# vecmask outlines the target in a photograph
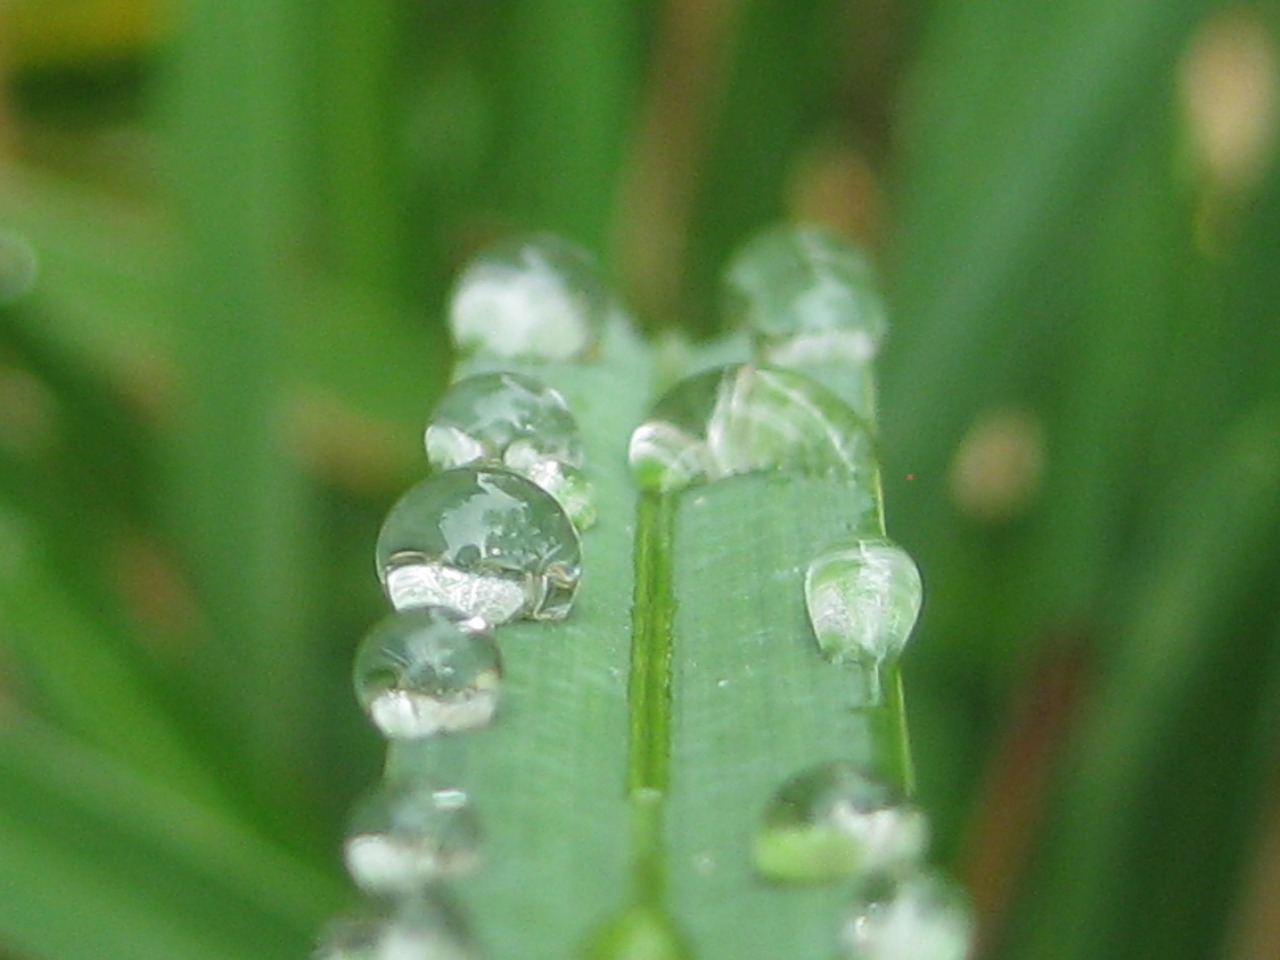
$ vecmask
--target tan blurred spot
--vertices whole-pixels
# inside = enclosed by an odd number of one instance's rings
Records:
[[[959,510],[971,518],[990,521],[1004,521],[1014,518],[1027,508],[1040,486],[1044,465],[1044,437],[1039,421],[1027,411],[1011,408],[986,412],[975,422],[958,447],[951,467],[950,482],[952,495]]]
[[[380,496],[403,485],[405,478],[426,471],[425,452],[416,458],[402,439],[402,431],[391,424],[362,415],[350,409],[334,396],[314,391],[306,391],[293,403],[291,421],[292,444],[302,460],[318,474],[338,486],[358,494]]]
[[[1228,935],[1228,949],[1223,953],[1230,960],[1273,960],[1280,952],[1280,775],[1273,773],[1273,780],[1266,794],[1266,799],[1248,855],[1252,861],[1245,869],[1242,893],[1236,904]]]
[[[1193,35],[1179,67],[1179,92],[1181,107],[1197,166],[1216,185],[1233,193],[1258,183],[1270,160],[1276,136],[1279,86],[1276,45],[1260,15],[1240,7],[1211,18]]]
[[[124,536],[116,546],[115,573],[119,590],[134,621],[139,624],[141,634],[153,650],[172,651],[203,642],[208,637],[208,629],[193,590],[171,555],[160,543],[144,535],[137,534]]]
[[[34,457],[48,453],[55,443],[57,422],[57,405],[54,395],[44,383],[28,371],[19,367],[0,365],[0,446],[16,455]]]
[[[793,222],[808,223],[826,227],[870,250],[879,249],[882,233],[882,201],[878,176],[866,157],[847,143],[824,139],[805,150],[795,159],[786,188],[786,205],[789,217]]]

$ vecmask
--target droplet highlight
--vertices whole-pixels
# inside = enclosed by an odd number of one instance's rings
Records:
[[[325,927],[311,960],[479,960],[480,955],[461,909],[437,887],[418,895],[373,903],[362,912],[335,921]]]
[[[840,940],[844,960],[965,960],[970,955],[974,937],[974,924],[967,900],[958,886],[933,871],[921,871],[901,878],[879,877],[866,884],[848,913],[841,927]]]
[[[418,781],[382,785],[356,804],[344,846],[344,856],[350,875],[361,888],[372,894],[399,895],[414,892],[437,880],[465,875],[479,866],[482,840],[480,821],[466,792],[454,787],[441,787]]]
[[[754,846],[755,869],[764,877],[780,882],[809,883],[856,877],[880,871],[896,871],[920,861],[928,845],[928,819],[897,790],[860,772],[847,762],[833,762],[807,770],[785,782],[766,806]]]
[[[887,309],[877,287],[873,269],[866,256],[855,246],[832,233],[815,227],[784,226],[767,230],[748,241],[731,260],[724,281],[724,310],[730,323],[748,328],[754,339],[759,360],[787,367],[826,364],[864,365],[877,354],[887,331]]]
[[[669,492],[750,472],[769,471],[853,479],[875,473],[872,436],[866,423],[832,392],[797,372],[750,365],[732,365],[694,375],[675,386],[656,403],[648,419],[633,431],[628,455],[634,478],[642,490]]]
[[[393,739],[411,739],[480,728],[491,722],[498,705],[502,671],[500,654],[485,621],[450,608],[429,606],[398,610],[375,626],[362,642],[355,657],[354,678],[357,700],[383,735]]]
[[[532,481],[505,469],[470,466],[446,471],[416,484],[393,506],[379,534],[376,552],[377,570],[389,599],[397,609],[426,605],[448,606],[496,625],[517,619],[558,620],[568,616],[581,576],[581,543],[574,525],[556,499]]]
[[[865,673],[866,700],[879,703],[881,666],[900,655],[918,618],[924,593],[919,571],[909,554],[886,537],[868,537],[830,549],[810,564],[805,575],[806,608],[820,649],[830,661],[858,665]]]
[[[456,280],[449,307],[449,320],[455,343],[463,354],[477,354],[505,360],[538,361],[563,361],[587,357],[596,349],[612,302],[589,253],[566,241],[546,234],[494,244],[474,258]]]
[[[435,408],[424,438],[428,461],[439,471],[475,463],[503,466],[530,479],[557,499],[579,529],[584,529],[596,520],[593,490],[582,472],[583,453],[577,424],[561,394],[535,378],[510,372],[492,372],[468,377],[452,385]]]

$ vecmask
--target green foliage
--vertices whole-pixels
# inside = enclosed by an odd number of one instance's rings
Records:
[[[888,529],[916,557],[926,584],[925,615],[904,663],[918,794],[935,825],[937,855],[967,881],[991,957],[1087,960],[1221,956],[1259,920],[1244,909],[1275,787],[1280,552],[1279,163],[1231,176],[1212,166],[1180,100],[1205,37],[1236,38],[1227,60],[1250,67],[1249,37],[1278,59],[1275,11],[1196,0],[943,0],[908,6],[743,0],[718,21],[698,21],[699,4],[436,4],[195,2],[181,25],[136,26],[67,64],[74,37],[42,38],[6,80],[12,136],[0,182],[0,242],[26,237],[40,263],[33,289],[11,296],[8,245],[0,251],[0,952],[45,959],[300,957],[323,920],[354,895],[339,871],[338,842],[349,801],[378,777],[383,750],[351,700],[348,666],[358,638],[383,610],[369,562],[380,515],[424,468],[417,438],[451,365],[439,318],[452,272],[481,241],[517,228],[559,230],[601,252],[620,285],[693,334],[714,329],[715,280],[732,245],[777,216],[818,213],[870,246],[884,271],[892,317],[878,405]],[[837,520],[839,490],[734,478],[658,509],[637,498],[623,465],[627,433],[676,372],[740,358],[740,346],[650,348],[626,339],[597,366],[549,371],[582,419],[604,519],[585,539],[584,591],[566,624],[504,627],[509,720],[445,757],[417,745],[392,751],[391,770],[463,763],[490,834],[486,868],[460,890],[493,956],[827,956],[841,891],[765,888],[750,873],[750,829],[770,790],[798,769],[902,734],[861,728],[839,704],[841,677],[806,650],[801,594],[762,588],[805,561]],[[655,66],[699,62],[686,108],[655,100]],[[669,786],[663,833],[626,797]],[[664,659],[663,636],[672,639],[670,700],[644,680]],[[40,4],[24,4],[21,37],[38,36]],[[669,570],[670,597],[647,581],[636,572]]]

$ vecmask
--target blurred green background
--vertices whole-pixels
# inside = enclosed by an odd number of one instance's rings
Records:
[[[318,924],[349,897],[335,848],[350,799],[377,776],[383,750],[352,702],[347,672],[354,643],[381,608],[369,560],[380,514],[420,470],[418,431],[450,368],[441,317],[449,278],[478,246],[518,229],[559,231],[596,251],[648,330],[716,331],[716,275],[734,245],[780,217],[823,223],[868,247],[881,266],[895,314],[881,392],[889,525],[924,570],[929,601],[906,667],[921,796],[936,820],[941,855],[965,881],[980,915],[983,958],[1272,958],[1280,954],[1280,262],[1280,6],[1203,0],[362,0],[10,0],[0,5],[0,956],[22,959],[302,957]]]

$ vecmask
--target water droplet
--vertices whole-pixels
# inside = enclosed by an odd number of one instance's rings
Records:
[[[656,403],[648,419],[632,433],[628,458],[637,483],[645,490],[667,492],[754,471],[781,471],[810,476],[859,477],[875,472],[871,436],[865,422],[829,390],[796,372],[745,365],[733,365],[697,374],[676,385]]]
[[[896,869],[915,863],[923,856],[928,840],[928,823],[922,811],[908,803],[898,791],[859,772],[851,763],[835,762],[809,769],[787,781],[767,804],[755,842],[754,857],[757,870],[769,879],[791,882],[819,882]]]
[[[363,912],[337,920],[326,927],[311,960],[476,960],[479,955],[460,908],[437,887],[415,896],[371,904]]]
[[[580,579],[581,559],[578,531],[555,499],[532,481],[504,469],[472,466],[446,471],[415,484],[392,508],[379,534],[376,553],[377,568],[388,596],[396,609],[431,604],[451,607],[498,624],[519,618],[557,620],[567,617]]]
[[[974,931],[972,917],[964,894],[955,884],[932,871],[922,871],[898,878],[880,877],[868,883],[858,897],[842,926],[840,939],[845,960],[965,960],[971,949]]]
[[[491,721],[498,703],[501,674],[500,654],[484,621],[446,607],[428,606],[398,610],[375,626],[362,642],[356,655],[354,673],[357,699],[384,736],[397,739],[417,738],[483,727]]]
[[[819,364],[864,364],[876,355],[887,330],[887,309],[877,289],[871,264],[859,249],[838,236],[818,228],[785,226],[764,231],[746,243],[732,259],[725,278],[725,312],[730,322],[748,327],[755,340],[760,360],[784,366]]]
[[[470,873],[479,863],[482,832],[477,815],[464,790],[411,781],[381,785],[357,804],[352,815],[344,850],[348,870],[360,888],[375,894],[401,894],[417,890],[437,879]]]
[[[597,345],[611,302],[590,255],[578,247],[554,236],[539,235],[495,244],[474,258],[456,281],[450,303],[450,326],[459,349],[465,353],[479,353],[502,359],[561,361],[586,357]]]
[[[593,488],[580,469],[583,459],[577,424],[561,395],[533,377],[504,372],[475,375],[455,383],[437,405],[424,437],[429,462],[439,470],[475,463],[505,466],[538,484],[560,502],[580,531],[596,520]]]
[[[867,702],[874,703],[880,700],[879,673],[882,664],[897,657],[904,647],[920,612],[923,590],[919,571],[908,553],[885,537],[873,537],[834,547],[812,562],[805,573],[805,594],[808,613],[820,649],[832,661],[853,663],[865,671]]]

